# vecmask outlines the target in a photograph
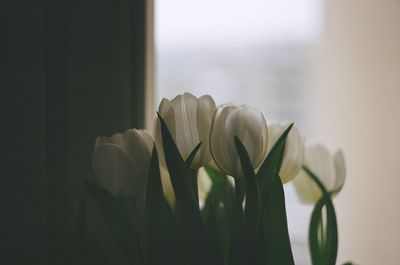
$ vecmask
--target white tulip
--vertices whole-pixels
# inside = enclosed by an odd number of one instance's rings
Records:
[[[286,139],[284,149],[282,163],[279,171],[279,175],[283,183],[286,183],[292,180],[298,173],[301,169],[303,164],[304,158],[304,141],[301,136],[297,127],[294,125],[291,129]],[[268,153],[282,134],[288,127],[290,123],[268,123]]]
[[[117,133],[110,137],[97,137],[92,160],[92,165],[97,178],[104,188],[114,195],[135,196],[143,196],[145,191],[150,161],[154,143],[152,137],[144,130],[131,129],[124,132],[123,134]]]
[[[210,136],[210,148],[215,163],[224,173],[236,177],[243,177],[243,174],[234,139],[234,135],[238,137],[244,145],[249,155],[253,168],[257,168],[263,161],[265,157],[268,145],[268,131],[267,124],[262,113],[255,109],[245,106],[223,105],[218,108],[214,115]]]
[[[183,159],[186,160],[195,147],[201,142],[201,146],[191,164],[191,168],[197,169],[207,164],[211,157],[209,147],[209,134],[213,112],[215,111],[216,107],[215,103],[211,96],[207,95],[204,95],[198,98],[189,93],[184,93],[186,94],[176,96],[175,98],[170,101],[164,98],[161,102],[158,109],[159,113],[164,120],[174,140]],[[160,153],[161,160],[163,160],[164,155],[159,124],[157,122],[157,131],[156,140],[157,148]]]
[[[341,189],[345,180],[345,164],[343,152],[340,150],[336,152],[334,156],[322,145],[316,144],[306,148],[304,165],[310,169],[320,180],[329,193],[330,191],[333,195],[337,194]],[[298,195],[301,201],[305,203],[313,204],[321,198],[322,193],[318,187],[305,171],[302,169],[294,179],[293,182]]]

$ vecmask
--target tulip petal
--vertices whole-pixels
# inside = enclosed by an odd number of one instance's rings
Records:
[[[199,200],[204,202],[206,199],[208,194],[211,189],[212,183],[205,169],[204,168],[200,168],[198,172],[198,178],[197,176],[198,183],[198,187],[199,191],[198,192],[199,196]]]
[[[301,169],[299,173],[297,175],[292,181],[296,190],[296,192],[301,202],[307,204],[313,204],[318,201],[318,200],[322,195],[322,193],[318,187],[310,178],[306,172],[302,169]]]
[[[173,188],[170,176],[166,166],[161,165],[160,168],[162,185],[164,193],[164,195],[167,201],[171,207],[174,206],[176,198],[175,199],[175,194]]]
[[[328,191],[333,193],[334,196],[343,185],[345,174],[345,167],[343,153],[340,151],[335,154],[335,158],[333,158],[329,151],[322,145],[317,144],[307,147],[305,155],[305,165],[321,182]],[[320,198],[322,194],[317,185],[313,182],[305,171],[302,169],[293,181],[297,192],[302,202],[309,203],[315,203]]]
[[[295,177],[300,170],[303,164],[304,156],[304,144],[298,129],[298,128],[294,125],[288,135],[285,145],[284,153],[282,162],[280,170],[280,176],[283,183],[287,183]]]
[[[110,137],[111,142],[115,144],[122,145],[123,138],[123,134],[119,133],[116,133]]]
[[[135,171],[134,174],[129,177],[129,181],[128,185],[122,188],[129,194],[144,194],[147,181],[148,172],[150,163],[151,151],[148,149],[152,141],[150,135],[142,130],[132,129],[126,131],[123,135],[123,147],[130,156],[132,165]]]
[[[149,152],[151,154],[153,150],[154,145],[154,141],[152,137],[148,131],[146,130],[138,130],[140,135],[141,135],[142,140],[144,141]]]
[[[102,186],[106,189],[112,194],[117,195],[121,192],[122,188],[127,182],[130,177],[134,174],[134,170],[131,164],[131,160],[127,152],[124,151],[119,145],[106,143],[97,145],[94,151],[92,161],[92,166],[97,177]]]
[[[241,172],[241,167],[238,158],[234,143],[232,146],[230,139],[236,135],[242,142],[249,154],[253,167],[257,168],[261,163],[265,157],[265,153],[267,148],[267,128],[265,120],[261,112],[251,108],[243,107],[232,112],[226,120],[225,131],[226,129],[226,136],[229,142],[228,147],[230,160],[232,164],[236,165],[237,170]]]
[[[231,170],[234,166],[229,159],[229,153],[227,145],[233,142],[229,142],[229,139],[225,135],[225,122],[228,116],[236,107],[231,105],[225,105],[218,108],[213,117],[212,126],[210,134],[210,148],[213,159],[217,166],[225,173],[229,175],[233,175],[235,173]]]
[[[171,103],[168,99],[163,98],[159,106],[159,113],[166,123],[170,132],[175,132],[175,118],[174,109]],[[174,133],[172,136],[175,137]]]
[[[169,100],[164,98],[163,98],[160,104],[158,109],[159,115],[163,118],[166,123],[169,130],[173,138],[175,139],[175,117],[174,110]],[[157,150],[159,154],[159,160],[162,166],[166,167],[165,157],[163,148],[161,132],[161,128],[159,119],[157,117],[156,121],[155,138],[155,142]]]
[[[231,174],[236,177],[243,177],[243,171],[239,159],[234,139],[235,135],[241,140],[247,151],[249,155],[252,165],[254,161],[254,151],[255,147],[254,142],[252,139],[251,127],[247,130],[246,112],[241,109],[237,108],[232,111],[226,119],[225,124],[225,133],[226,141],[227,151],[225,155],[229,158],[229,163],[231,166]]]
[[[253,167],[257,168],[261,163],[264,160],[268,144],[268,131],[266,122],[261,112],[246,106],[222,105],[216,111],[212,122],[212,126],[210,136],[210,143],[211,153],[214,161],[223,172],[232,176],[239,177],[244,176],[242,171],[234,140],[234,136],[238,137],[247,150]]]
[[[176,137],[174,139],[177,146],[183,159],[186,160],[189,155],[196,145],[200,142],[197,129],[197,111],[198,101],[196,97],[189,93],[184,93],[186,94],[176,96],[171,102],[172,107],[173,105],[175,116],[175,121],[177,130],[175,132]]]
[[[95,148],[98,148],[96,147],[102,144],[113,144],[112,139],[111,141],[110,137],[102,136],[98,136],[96,139],[95,144]]]
[[[285,129],[289,124],[283,123],[273,122],[269,122],[268,125],[268,149],[267,153],[269,153],[271,150],[273,146],[282,134]],[[288,140],[289,139],[286,139],[286,143]]]
[[[333,162],[333,158],[331,154],[324,146],[319,144],[316,144],[309,147],[306,152],[305,160],[305,164],[320,180],[329,192],[334,187],[335,181],[335,171]]]
[[[344,155],[342,151],[343,150],[340,150],[336,152],[334,156],[334,162],[336,177],[334,187],[332,191],[335,193],[338,193],[342,188],[344,184],[345,180],[346,171],[345,164]]]
[[[212,97],[208,95],[204,95],[198,99],[197,116],[197,128],[198,132],[199,140],[202,144],[201,148],[198,153],[193,162],[193,164],[198,165],[194,167],[197,168],[203,165],[207,164],[211,157],[209,147],[209,136],[212,119],[213,113],[216,109],[216,105]]]

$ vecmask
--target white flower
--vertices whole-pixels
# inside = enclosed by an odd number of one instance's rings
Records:
[[[197,169],[207,164],[211,157],[209,149],[209,134],[213,112],[215,111],[216,107],[214,100],[208,95],[204,95],[198,98],[189,93],[184,93],[186,94],[176,96],[173,100],[170,101],[164,98],[161,102],[158,109],[159,113],[164,120],[174,140],[183,159],[186,160],[195,147],[201,142],[201,146],[191,164],[191,168]],[[156,140],[157,148],[160,153],[161,160],[164,160],[164,155],[159,124],[157,122],[157,131]]]
[[[154,145],[152,137],[144,130],[131,129],[124,132],[123,134],[117,133],[110,137],[97,137],[92,160],[92,165],[97,178],[104,188],[114,195],[135,196],[143,196],[147,182],[148,173],[152,150]]]
[[[304,141],[301,136],[297,127],[294,125],[289,132],[285,142],[283,157],[280,169],[279,174],[283,183],[286,183],[292,180],[298,173],[301,169],[303,164],[304,158]],[[268,123],[268,154],[271,149],[278,139],[289,125],[289,123]]]
[[[320,180],[327,190],[334,195],[340,191],[345,181],[345,164],[343,152],[340,150],[336,152],[334,156],[322,145],[316,144],[306,148],[304,165],[310,169]],[[321,198],[322,193],[318,187],[303,169],[302,169],[293,181],[296,190],[301,202],[313,204]]]
[[[234,136],[237,136],[244,145],[249,155],[253,168],[257,168],[263,161],[266,154],[268,143],[268,133],[267,124],[261,112],[255,109],[245,106],[223,105],[218,108],[214,115],[210,136],[210,147],[213,158],[218,167],[226,174],[236,177],[243,177],[243,174],[235,143]]]

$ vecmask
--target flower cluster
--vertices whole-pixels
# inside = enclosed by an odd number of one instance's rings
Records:
[[[288,123],[267,122],[261,112],[253,108],[241,105],[223,104],[217,108],[215,102],[208,94],[197,98],[189,92],[169,100],[164,98],[159,105],[158,112],[165,122],[174,140],[183,159],[186,160],[198,143],[202,143],[190,166],[193,170],[208,165],[235,178],[244,177],[234,140],[234,136],[238,137],[244,145],[249,155],[253,168],[257,169],[264,160],[274,144],[290,124]],[[98,178],[102,185],[113,194],[121,193],[127,195],[141,194],[145,191],[146,179],[154,140],[148,131],[133,129],[120,134],[118,133],[110,137],[97,137],[93,157],[93,167]],[[297,126],[293,126],[287,137],[279,172],[282,182],[287,184],[292,179],[302,203],[315,203],[321,197],[322,193],[302,168],[303,164],[318,175],[327,188],[335,194],[339,191],[344,182],[345,172],[343,153],[339,150],[333,158],[327,149],[321,145],[311,145],[306,148]],[[162,171],[165,172],[165,161],[159,122],[157,121],[154,137],[156,146],[161,156]]]
[[[169,264],[294,264],[288,232],[283,184],[293,182],[301,202],[315,204],[310,224],[310,248],[313,264],[335,264],[337,248],[336,218],[331,198],[341,190],[345,177],[345,166],[343,152],[337,151],[333,157],[323,145],[305,145],[305,141],[295,124],[276,122],[268,122],[259,110],[244,105],[224,104],[217,107],[212,97],[205,95],[198,98],[188,92],[171,100],[163,99],[158,108],[155,133],[133,129],[107,137],[97,137],[94,150],[92,164],[97,180],[92,193],[99,203],[108,207],[101,207],[119,247],[130,264],[164,264],[166,258]],[[126,222],[124,217],[131,218],[133,222]],[[327,214],[321,213],[326,208]],[[132,245],[138,246],[134,251]],[[321,228],[322,223],[328,224]]]

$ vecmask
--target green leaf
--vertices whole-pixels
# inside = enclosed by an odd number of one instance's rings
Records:
[[[90,257],[93,257],[95,248],[97,251],[96,256],[103,255],[109,264],[122,265],[128,265],[129,263],[118,244],[115,233],[115,228],[112,224],[108,223],[113,220],[114,208],[114,202],[111,202],[116,199],[101,187],[102,186],[93,185],[93,183],[86,183],[83,194],[86,224],[85,230],[89,241],[93,243],[92,247],[88,246],[91,251]]]
[[[190,176],[187,180],[188,182],[188,186],[192,188],[192,192],[195,199],[196,204],[198,205],[199,203],[198,187],[197,178],[198,170],[196,169],[190,169],[190,167],[191,164],[195,156],[199,150],[201,146],[202,143],[200,141],[200,143],[196,145],[196,146],[189,155],[185,162],[186,165],[190,170]]]
[[[284,191],[280,177],[276,175],[271,184],[266,202],[268,202],[264,209],[263,216],[263,231],[265,246],[267,251],[266,255],[267,264],[280,264],[284,265],[294,264],[294,260],[291,248],[287,222]]]
[[[323,251],[321,248],[321,243],[319,239],[319,235],[320,231],[319,228],[322,218],[322,210],[325,203],[325,201],[321,199],[316,204],[312,212],[310,221],[309,230],[309,245],[312,264],[317,265],[315,264],[319,264],[323,265],[323,259],[324,259],[323,255]]]
[[[302,168],[315,183],[324,195],[328,195],[329,194],[326,188],[320,180],[307,166],[303,166]]]
[[[217,264],[221,265],[224,264],[223,251],[222,247],[224,246],[220,242],[221,237],[222,239],[223,234],[221,234],[224,228],[224,224],[226,227],[226,223],[221,222],[221,220],[218,211],[221,209],[215,208],[210,204],[208,205],[207,206],[207,214],[204,216],[206,217],[205,222],[206,227],[209,237],[209,245],[213,251],[213,255],[215,256],[216,265]]]
[[[234,240],[232,252],[232,261],[236,264],[254,264],[256,255],[254,251],[258,245],[256,245],[259,232],[260,219],[261,207],[257,181],[256,180],[256,176],[250,159],[247,151],[240,139],[235,136],[234,139],[237,151],[243,172],[244,176],[244,183],[246,198],[244,220],[243,224],[239,224],[238,235]],[[241,211],[242,206],[240,199],[236,201],[238,202],[237,208]],[[235,180],[239,180],[237,177]]]
[[[257,174],[257,178],[259,185],[261,195],[262,207],[262,224],[261,228],[263,237],[260,241],[264,245],[266,264],[271,265],[278,264],[287,265],[294,264],[293,254],[291,248],[288,230],[287,221],[284,192],[282,183],[278,174],[283,155],[284,148],[286,139],[289,132],[293,125],[292,123],[282,134],[271,149],[267,157],[261,166]]]
[[[336,264],[337,255],[338,247],[338,240],[337,221],[334,206],[330,198],[330,196],[327,196],[326,208],[327,210],[327,237],[326,250],[327,260],[328,260],[327,264],[332,264],[332,265]]]
[[[180,201],[182,207],[187,207],[186,211],[189,210],[195,212],[198,207],[195,202],[195,199],[193,195],[187,185],[188,183],[187,179],[191,177],[191,173],[189,168],[183,159],[174,141],[172,136],[169,131],[167,126],[161,116],[158,114],[159,119],[161,126],[162,143],[164,149],[165,159],[170,176],[177,202]]]
[[[279,171],[280,166],[282,157],[283,156],[284,146],[287,136],[291,129],[293,125],[293,123],[288,126],[288,127],[282,134],[275,143],[269,152],[266,158],[260,167],[257,175],[261,194],[264,195],[268,191],[268,187],[273,179]]]
[[[195,156],[199,150],[202,144],[202,142],[201,142],[196,145],[196,146],[189,155],[185,162],[188,168],[189,167],[190,169],[190,166]]]
[[[217,250],[223,259],[223,264],[228,264],[229,256],[229,250],[231,245],[232,235],[234,231],[233,228],[235,219],[234,212],[235,191],[233,186],[226,175],[206,165],[205,169],[212,183],[211,189],[207,197],[202,211],[203,219],[208,220],[210,214],[212,214],[215,210],[217,226],[216,238],[217,244]],[[207,229],[210,234],[209,222],[206,220]]]
[[[118,246],[128,261],[132,261],[132,251],[130,250],[131,244],[133,241],[133,230],[132,223],[126,223],[126,214],[127,208],[125,198],[115,196],[110,193],[101,186],[90,182],[87,182],[88,189],[95,200],[101,212],[106,224],[107,224]]]
[[[240,161],[243,171],[245,179],[246,200],[245,211],[245,224],[247,232],[251,242],[247,243],[254,243],[256,236],[259,231],[260,218],[261,208],[258,186],[255,173],[247,151],[240,139],[235,136],[235,142]]]
[[[183,159],[162,117],[158,114],[159,119],[161,126],[161,132],[166,164],[170,175],[172,184],[176,198],[176,209],[179,220],[182,227],[185,238],[185,246],[192,265],[201,264],[214,264],[216,261],[216,257],[212,254],[214,250],[210,249],[209,242],[202,220],[198,204],[192,189],[188,183],[190,183],[191,171]]]
[[[320,189],[322,193],[322,197],[317,203],[314,208],[311,217],[309,231],[309,236],[310,252],[313,264],[332,265],[336,264],[338,245],[338,240],[337,223],[335,209],[329,193],[326,188],[316,175],[308,168],[304,166],[303,168],[308,175],[316,184]],[[326,230],[323,230],[324,237],[318,236],[319,224],[323,222],[323,216],[322,212],[325,208],[326,212]]]
[[[156,148],[153,149],[151,157],[147,184],[145,204],[145,219],[147,223],[153,222],[156,218],[159,212],[163,209],[164,205],[164,200],[165,202],[163,191],[159,166],[159,162],[158,155]]]
[[[184,264],[183,262],[181,253],[182,249],[182,244],[179,231],[176,220],[171,209],[165,199],[163,193],[157,150],[154,148],[152,153],[149,172],[145,204],[145,220],[147,240],[147,257],[148,265],[156,265],[165,263],[166,259],[170,264]]]

